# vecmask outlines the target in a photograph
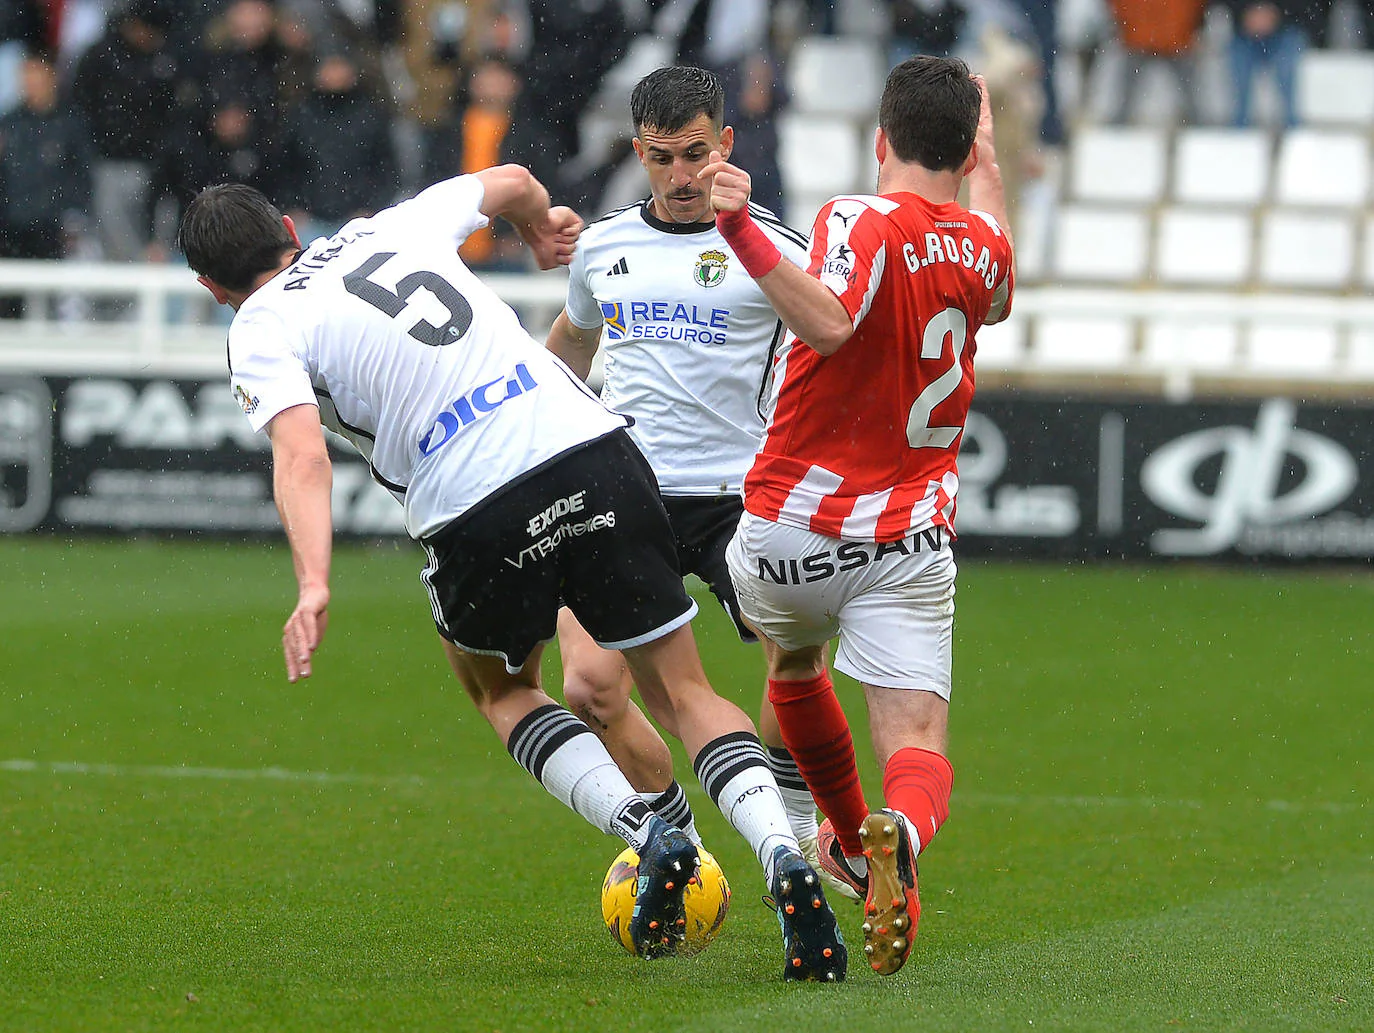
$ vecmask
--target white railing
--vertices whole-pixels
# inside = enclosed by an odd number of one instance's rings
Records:
[[[1180,399],[1200,390],[1244,394],[1284,391],[1354,397],[1374,397],[1374,300],[1350,296],[1072,288],[1024,285],[1018,290],[1012,319],[979,332],[978,366],[981,384],[1133,389]],[[0,261],[0,295],[22,295],[27,301],[23,319],[0,319],[0,371],[148,373],[163,375],[213,375],[223,371],[228,310],[218,308],[190,270],[179,266]],[[527,328],[540,340],[565,300],[565,277],[559,273],[483,275],[485,281],[520,312]]]
[[[1374,301],[1364,297],[1270,292],[1234,293],[1148,289],[1130,290],[1041,286],[1018,288],[1011,320],[979,332],[978,368],[981,383],[1086,385],[1112,389],[1139,389],[1181,400],[1196,393],[1258,395],[1278,392],[1356,398],[1374,397]]]
[[[55,373],[100,372],[114,373],[153,372],[164,375],[200,375],[224,372],[227,327],[232,312],[219,306],[187,267],[155,264],[0,261],[0,296],[23,296],[25,313],[18,319],[0,319],[0,370]],[[520,312],[527,328],[541,340],[562,306],[566,295],[566,275],[561,273],[483,275],[483,280]]]

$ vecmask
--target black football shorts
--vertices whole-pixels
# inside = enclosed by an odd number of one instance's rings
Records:
[[[663,500],[676,541],[679,565],[684,574],[694,574],[704,582],[730,616],[741,639],[747,642],[758,641],[753,631],[743,622],[725,558],[726,549],[737,528],[743,509],[742,499],[737,495],[717,496],[664,496]]]
[[[503,657],[510,672],[519,670],[536,646],[555,637],[559,603],[567,605],[594,640],[606,649],[622,649],[650,642],[689,622],[698,609],[682,585],[673,534],[650,467],[627,433],[620,429],[538,467],[421,542],[430,560],[420,579],[427,586],[439,634],[467,652]]]

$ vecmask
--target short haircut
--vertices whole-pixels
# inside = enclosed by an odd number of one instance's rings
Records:
[[[632,92],[630,101],[632,118],[636,135],[645,127],[665,133],[676,133],[701,114],[707,115],[717,130],[724,126],[724,91],[720,79],[712,71],[692,66],[669,66],[657,69],[641,79]]]
[[[879,122],[896,157],[903,162],[914,162],[931,171],[958,170],[969,155],[976,135],[981,103],[980,91],[965,63],[957,59],[920,55],[904,61],[893,68],[888,76],[880,103]]]
[[[278,267],[283,253],[297,246],[284,226],[281,213],[260,191],[243,184],[230,183],[207,187],[193,199],[182,218],[178,235],[178,244],[188,263],[195,272],[230,290],[246,291],[257,277]]]

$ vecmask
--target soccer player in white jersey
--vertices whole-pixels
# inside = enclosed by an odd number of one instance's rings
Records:
[[[744,642],[758,641],[740,615],[724,554],[742,512],[742,484],[761,436],[769,367],[783,330],[776,313],[715,227],[708,186],[696,177],[713,150],[729,156],[734,131],[723,124],[724,91],[715,73],[695,67],[675,66],[656,69],[638,83],[631,96],[635,151],[648,174],[651,196],[586,226],[571,264],[566,307],[554,323],[546,345],[585,380],[599,346],[603,354],[602,399],[611,410],[634,417],[629,432],[652,466],[674,531],[681,570],[699,576],[721,602]],[[601,648],[566,608],[558,619],[566,702],[599,734],[620,766],[653,809],[700,841],[687,798],[674,778],[669,748],[631,699],[631,675],[620,655]],[[810,861],[817,861],[815,802],[783,742],[766,698],[758,722],[768,761],[784,795],[791,825]],[[752,204],[752,214],[770,240],[796,263],[806,263],[805,238],[765,209]],[[831,878],[832,890],[856,899],[854,889]]]
[[[691,838],[650,810],[588,727],[542,692],[539,663],[544,644],[554,636],[560,599],[571,607],[598,643],[623,650],[649,711],[676,730],[727,818],[752,845],[785,914],[786,978],[840,979],[846,952],[814,871],[801,854],[748,716],[713,692],[702,671],[689,624],[697,608],[681,586],[671,532],[648,466],[624,430],[626,418],[610,412],[552,355],[526,334],[513,311],[471,273],[456,255],[462,240],[500,214],[515,225],[544,269],[569,262],[580,221],[572,210],[550,206],[547,191],[520,166],[503,166],[437,183],[410,199],[301,248],[293,225],[259,192],[239,184],[206,188],[188,208],[179,234],[183,253],[215,299],[236,309],[228,340],[232,390],[252,424],[271,438],[276,500],[292,551],[300,595],[282,635],[288,679],[307,676],[326,627],[332,537],[326,425],[350,440],[405,508],[406,526],[429,557],[422,576],[442,643],[456,676],[515,758],[552,794],[601,830],[618,834],[641,854],[640,887],[630,932],[639,954],[650,957],[672,952],[683,940],[683,892],[699,861]]]
[[[742,610],[763,637],[769,662],[769,691],[784,738],[831,825],[822,829],[822,864],[865,893],[864,952],[879,974],[895,974],[908,958],[919,917],[916,859],[947,818],[953,774],[947,755],[955,569],[952,553],[959,445],[972,397],[976,330],[1007,317],[1013,290],[1013,255],[985,88],[959,60],[917,56],[890,71],[882,96],[874,148],[880,167],[877,194],[832,198],[815,217],[808,267],[788,262],[750,217],[748,175],[718,156],[703,170],[722,231],[791,331],[777,359],[774,406],[756,459],[745,481],[745,514],[726,554]],[[855,765],[852,737],[826,668],[824,646],[838,635],[834,665],[863,684],[874,749],[883,771],[884,808],[870,814]],[[972,210],[955,200],[967,178]]]

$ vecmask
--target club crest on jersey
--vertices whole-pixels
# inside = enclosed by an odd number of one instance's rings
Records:
[[[623,304],[602,302],[600,306],[607,331],[610,340],[621,340],[626,336],[627,330]]]
[[[695,265],[694,278],[699,285],[706,288],[715,287],[723,281],[727,270],[729,256],[725,252],[718,250],[708,250],[699,255]]]
[[[240,385],[235,385],[233,391],[233,395],[245,414],[250,416],[254,414],[259,405],[259,398],[250,394]]]

